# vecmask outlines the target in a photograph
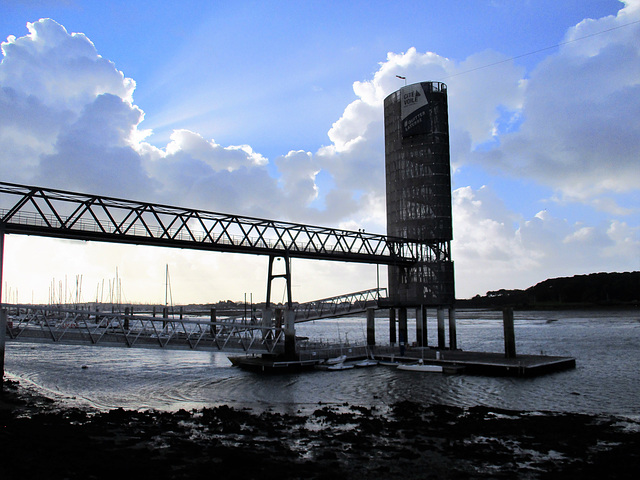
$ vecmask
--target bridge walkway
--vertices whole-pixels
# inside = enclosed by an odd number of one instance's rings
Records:
[[[277,325],[263,325],[260,317],[246,318],[235,316],[217,319],[187,316],[179,318],[147,316],[130,313],[128,308],[118,312],[93,311],[63,306],[45,306],[2,304],[2,308],[7,310],[7,322],[6,335],[7,341],[138,348],[157,348],[230,352],[234,353],[279,354],[284,352],[285,329]],[[295,323],[331,318],[362,312],[369,308],[376,308],[377,300],[385,289],[373,289],[297,305],[295,311]]]

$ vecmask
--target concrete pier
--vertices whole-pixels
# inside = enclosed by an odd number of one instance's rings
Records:
[[[3,268],[4,246],[4,240],[5,234],[4,230],[0,225],[0,303],[4,302],[3,301],[2,291],[3,285]]]
[[[389,311],[389,323],[390,339],[390,343],[393,347],[397,342],[396,327],[396,311],[394,308],[390,308]]]
[[[6,339],[7,317],[7,309],[1,309],[0,312],[0,393],[2,392],[4,384],[4,370],[5,348]]]
[[[375,308],[367,308],[367,346],[375,346]]]
[[[284,352],[285,358],[290,359],[297,359],[295,337],[295,311],[290,309],[286,309],[284,313],[284,320],[285,342]]]
[[[428,346],[428,313],[427,306],[422,304],[421,309],[422,328],[423,334],[423,340],[424,346]]]
[[[513,309],[510,307],[506,307],[503,311],[504,338],[505,348],[505,358],[516,358],[515,332],[514,331],[514,320]]]
[[[399,315],[398,328],[399,326],[399,340],[401,355],[404,354],[404,350],[407,344],[408,335],[407,322],[407,311],[406,307],[400,307],[398,311]]]
[[[457,350],[457,336],[456,329],[455,308],[449,308],[449,346],[451,350]]]
[[[446,349],[446,334],[445,330],[444,309],[439,307],[437,310],[437,321],[438,343],[438,348],[442,349]]]

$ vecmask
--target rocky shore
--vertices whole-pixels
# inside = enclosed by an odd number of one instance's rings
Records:
[[[508,411],[485,407],[463,408],[402,402],[390,406],[384,411],[353,405],[320,405],[311,413],[285,414],[269,411],[259,413],[225,406],[178,412],[112,410],[105,412],[76,408],[63,408],[51,399],[26,393],[16,382],[5,382],[4,392],[0,396],[0,476],[3,480],[33,478],[56,479],[108,479],[123,478],[188,479],[422,479],[517,478],[521,479],[572,478],[636,478],[640,468],[640,422],[621,418],[572,414]]]

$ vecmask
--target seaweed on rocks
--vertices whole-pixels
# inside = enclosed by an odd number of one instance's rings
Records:
[[[226,406],[174,412],[113,410],[105,412],[73,408],[63,409],[9,387],[0,398],[0,446],[5,460],[0,463],[0,478],[107,479],[136,476],[157,479],[268,479],[297,478],[308,480],[340,479],[517,478],[539,479],[556,478],[635,478],[640,468],[640,423],[632,419],[563,413],[510,411],[481,406],[467,408],[406,402],[375,409],[354,405],[322,406],[310,414],[284,414],[266,411],[259,413]]]

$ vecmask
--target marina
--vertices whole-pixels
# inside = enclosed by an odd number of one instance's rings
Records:
[[[105,480],[128,478],[163,480],[330,480],[637,479],[640,468],[640,211],[638,207],[640,0],[556,2],[538,2],[278,2],[7,2],[0,19],[4,34],[0,50],[0,366],[0,479]]]
[[[341,405],[345,403],[383,409],[397,402],[408,401],[464,407],[484,406],[507,409],[625,415],[639,418],[637,367],[640,362],[640,317],[637,310],[551,311],[515,312],[515,326],[518,355],[536,357],[543,351],[549,356],[576,358],[576,367],[532,377],[472,374],[423,374],[397,370],[398,346],[391,367],[381,361],[379,366],[338,371],[310,370],[269,375],[234,367],[224,352],[131,348],[101,348],[89,345],[37,344],[7,342],[5,368],[7,376],[55,397],[69,405],[87,405],[101,409],[156,409],[164,411],[232,405],[257,411],[272,409],[279,412],[313,411],[320,405]],[[498,363],[504,359],[501,312],[481,310],[458,310],[461,355],[484,348],[495,351]],[[300,325],[299,334],[313,338],[322,337],[327,344],[337,344],[342,337],[344,354],[364,357],[366,350],[362,331],[363,317],[343,318],[338,328],[337,321],[314,322]],[[430,345],[437,342],[437,332],[431,330],[426,337]],[[380,338],[386,336],[384,320],[377,325]],[[425,350],[425,357],[435,361],[435,350]],[[422,352],[408,350],[416,362]],[[446,363],[451,352],[444,350],[440,353]],[[409,343],[415,342],[415,331],[409,331]]]

